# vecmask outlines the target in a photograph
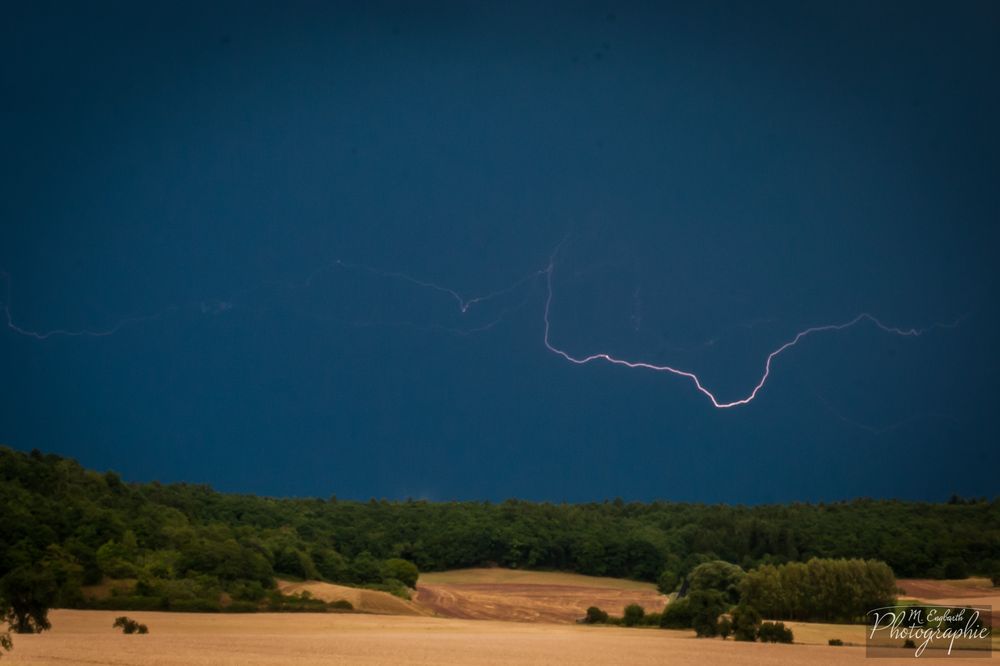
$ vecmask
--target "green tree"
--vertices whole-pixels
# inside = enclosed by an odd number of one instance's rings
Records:
[[[732,611],[732,622],[734,639],[738,641],[747,641],[751,642],[756,641],[761,623],[761,616],[759,612],[751,606],[741,604]]]
[[[713,590],[723,593],[730,603],[738,603],[740,596],[739,585],[745,575],[744,570],[737,565],[720,560],[716,560],[700,564],[693,569],[689,576],[689,591],[693,592],[701,590]]]
[[[103,544],[96,552],[97,563],[103,574],[111,578],[118,579],[133,578],[137,576],[137,568],[130,559],[128,549],[122,544],[112,539]]]
[[[635,626],[641,623],[645,614],[644,608],[637,604],[629,604],[625,608],[622,622],[624,626],[631,627]]]
[[[419,575],[419,570],[413,563],[407,560],[399,558],[392,558],[387,560],[383,564],[383,578],[388,579],[394,579],[400,581],[410,588],[415,589]]]
[[[657,590],[663,594],[670,594],[676,589],[679,581],[679,574],[674,569],[665,568],[660,574],[657,580]]]
[[[718,617],[727,610],[728,605],[726,595],[721,591],[709,589],[700,589],[692,592],[687,596],[691,615],[691,627],[695,629],[697,636],[702,637],[712,637],[718,634]]]
[[[53,605],[58,593],[56,583],[50,571],[38,570],[28,567],[19,567],[0,579],[0,612],[4,613],[0,620],[9,624],[11,630],[16,633],[37,633],[49,629],[48,610]]]

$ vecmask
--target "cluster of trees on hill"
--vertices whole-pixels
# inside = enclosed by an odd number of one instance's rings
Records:
[[[694,568],[687,577],[683,592],[660,613],[645,613],[643,608],[633,604],[625,608],[623,618],[611,617],[599,607],[590,607],[582,622],[588,624],[618,624],[626,626],[656,626],[673,629],[693,628],[699,637],[730,636],[742,641],[793,642],[792,632],[782,622],[762,621],[762,617],[814,621],[854,621],[863,619],[869,610],[893,604],[896,597],[896,580],[888,566],[876,560],[814,559],[806,563],[794,562],[779,566],[765,565],[749,572],[736,565],[723,561],[705,562]]]
[[[882,562],[857,560],[824,560],[814,559],[806,563],[794,562],[778,566],[764,565],[747,573],[740,583],[742,601],[753,606],[768,618],[835,622],[861,621],[869,610],[889,605],[895,597],[895,579],[890,568]]]
[[[22,453],[0,448],[0,583],[36,577],[31,587],[57,606],[86,606],[84,587],[111,579],[135,580],[132,590],[102,603],[108,607],[214,610],[222,597],[248,609],[265,602],[276,577],[306,578],[378,587],[399,593],[416,583],[418,572],[493,564],[517,568],[550,569],[654,581],[670,591],[700,563],[720,559],[739,564],[743,569],[823,558],[855,557],[884,560],[902,577],[935,577],[991,573],[1000,568],[1000,500],[959,500],[944,504],[866,500],[816,505],[736,506],[614,501],[573,505],[507,501],[503,502],[349,501],[329,499],[281,499],[218,493],[204,485],[125,484],[117,474],[88,471],[71,460],[38,452]]]

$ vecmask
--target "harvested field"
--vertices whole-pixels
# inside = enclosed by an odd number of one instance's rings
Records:
[[[130,613],[132,617],[149,625],[151,634],[125,636],[111,627],[115,612],[55,610],[51,614],[53,630],[40,635],[15,636],[15,649],[3,661],[10,665],[61,666],[68,664],[103,664],[165,666],[268,666],[293,663],[303,666],[333,665],[392,666],[550,666],[556,664],[591,666],[619,663],[633,666],[718,664],[722,665],[869,664],[863,648],[802,645],[767,645],[696,639],[688,632],[600,627],[539,625],[416,617],[339,614],[243,614]],[[912,663],[911,659],[879,660],[879,666]]]
[[[603,587],[615,589],[657,590],[653,583],[618,578],[591,576],[573,573],[563,572],[536,571],[495,567],[483,567],[424,573],[420,574],[420,581],[429,584],[532,584],[589,587]]]
[[[489,568],[485,569],[470,569],[422,575],[414,599],[417,604],[443,617],[531,622],[572,623],[584,616],[587,607],[595,605],[614,615],[621,615],[625,606],[636,602],[650,612],[661,612],[668,598],[658,593],[654,584],[553,572],[539,572]]]
[[[283,593],[289,595],[307,592],[314,598],[329,602],[348,600],[356,610],[371,613],[401,615],[433,615],[431,611],[425,609],[412,602],[395,596],[386,592],[350,587],[317,581],[294,582],[278,580],[278,588]]]
[[[969,578],[956,580],[904,579],[898,581],[898,586],[904,590],[905,598],[913,599],[938,605],[988,607],[993,610],[982,613],[988,623],[996,625],[995,619],[1000,611],[1000,588],[993,587],[991,581],[985,578]]]

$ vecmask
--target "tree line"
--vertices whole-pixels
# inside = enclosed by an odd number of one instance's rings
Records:
[[[219,493],[204,485],[124,482],[116,473],[84,470],[76,461],[36,451],[25,453],[0,446],[0,589],[29,580],[57,606],[87,607],[87,586],[112,578],[136,581],[128,592],[102,602],[106,607],[218,611],[223,597],[245,610],[260,606],[273,591],[276,576],[378,587],[404,596],[421,572],[492,564],[516,568],[557,570],[658,582],[661,588],[672,590],[700,564],[719,559],[760,572],[754,580],[771,580],[784,565],[819,558],[881,559],[900,577],[959,577],[970,574],[993,575],[1000,567],[1000,499],[960,500],[938,503],[862,499],[834,503],[746,506],[610,501],[582,504],[557,504],[510,500],[502,502],[352,501],[330,498],[286,499]],[[794,603],[779,606],[792,616],[799,611]],[[760,582],[762,599],[770,587]]]

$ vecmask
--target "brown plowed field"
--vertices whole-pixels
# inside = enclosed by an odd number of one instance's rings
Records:
[[[906,596],[927,601],[942,599],[993,597],[1000,597],[1000,589],[993,587],[990,581],[985,578],[971,578],[959,580],[903,579],[898,580],[897,584],[904,592]]]
[[[668,598],[658,593],[653,585],[631,581],[559,573],[516,571],[501,569],[472,569],[421,576],[414,602],[440,616],[453,618],[529,622],[572,623],[584,616],[589,606],[597,606],[613,615],[621,615],[626,605],[637,603],[650,612],[662,611]]]

